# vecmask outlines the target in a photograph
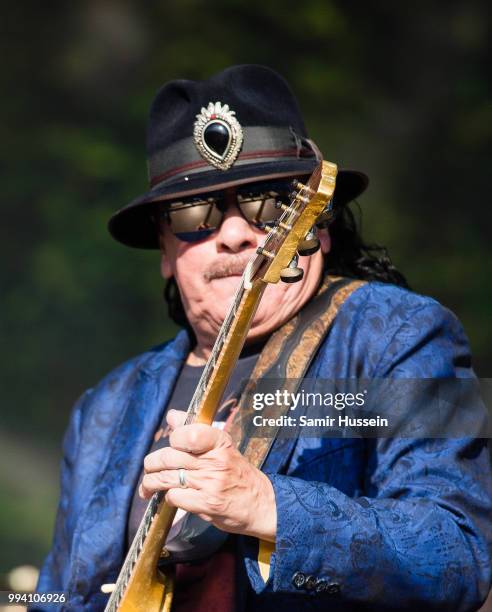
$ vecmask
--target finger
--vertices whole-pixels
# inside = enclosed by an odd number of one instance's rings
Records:
[[[139,493],[141,497],[147,498],[158,491],[166,491],[173,488],[182,488],[179,481],[179,475],[178,470],[165,470],[149,474],[145,474],[139,488]],[[191,470],[185,472],[186,488],[198,489],[199,481]]]
[[[170,444],[173,448],[195,454],[199,454],[207,452],[215,448],[231,445],[231,438],[227,433],[217,428],[211,426],[197,423],[199,424],[186,425],[174,430],[171,434],[169,440]]]
[[[202,492],[191,488],[170,488],[165,495],[165,499],[169,506],[177,507],[189,512],[196,514],[209,516],[204,498]]]
[[[164,470],[176,470],[180,468],[184,468],[189,470],[198,469],[198,459],[191,454],[169,447],[165,447],[165,448],[157,450],[147,455],[144,460],[144,472],[147,473],[158,472]]]
[[[186,412],[180,410],[170,409],[166,415],[166,420],[169,425],[173,430],[184,425],[187,416]]]

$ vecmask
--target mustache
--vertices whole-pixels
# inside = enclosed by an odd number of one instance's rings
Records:
[[[238,255],[230,255],[232,256],[227,256],[214,262],[204,274],[204,278],[208,282],[214,279],[235,275],[242,275],[250,257],[246,257]]]

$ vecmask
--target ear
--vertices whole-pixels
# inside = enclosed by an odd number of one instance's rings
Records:
[[[160,253],[161,257],[160,264],[160,269],[162,277],[167,280],[173,276],[169,258],[167,255],[166,251],[164,238],[161,233],[159,237]]]
[[[317,235],[320,242],[321,251],[325,256],[331,249],[331,237],[328,228],[324,228],[322,229],[318,229]]]

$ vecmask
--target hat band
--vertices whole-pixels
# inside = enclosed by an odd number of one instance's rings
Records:
[[[307,140],[297,135],[291,127],[248,126],[243,128],[244,139],[242,149],[233,167],[249,165],[262,161],[281,161],[296,158],[314,157],[314,153]],[[174,180],[200,172],[205,168],[215,172],[223,172],[215,168],[201,157],[192,137],[177,141],[165,149],[156,152],[150,158],[148,164],[150,187],[154,186],[170,179]]]

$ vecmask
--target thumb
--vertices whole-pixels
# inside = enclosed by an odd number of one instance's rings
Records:
[[[179,410],[172,409],[167,412],[166,417],[167,422],[170,427],[173,430],[184,425],[187,416],[186,412]]]

